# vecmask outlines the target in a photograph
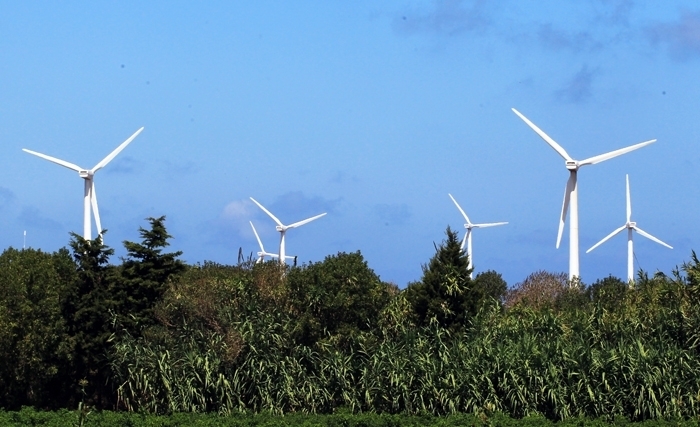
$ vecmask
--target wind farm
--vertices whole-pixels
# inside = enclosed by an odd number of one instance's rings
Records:
[[[0,16],[0,246],[0,420],[49,423],[53,425],[206,423],[352,425],[472,424],[625,425],[654,422],[693,425],[700,417],[700,295],[699,220],[700,5],[697,0],[542,2],[435,0],[358,2],[112,2],[4,2]]]
[[[656,139],[650,140],[579,161],[572,158],[565,149],[517,110],[512,108],[513,112],[519,117],[565,160],[565,166],[569,173],[569,177],[566,184],[562,205],[556,244],[557,250],[560,245],[567,215],[570,209],[569,228],[569,280],[580,277],[579,248],[579,215],[578,192],[578,171],[580,167],[599,163],[630,152],[654,143]]]
[[[30,47],[20,55],[21,42],[11,44],[3,81],[8,82],[0,157],[8,163],[0,175],[0,198],[6,217],[0,231],[6,246],[20,246],[26,229],[28,246],[56,249],[65,245],[65,236],[74,231],[85,237],[83,207],[85,191],[70,193],[70,175],[45,168],[46,163],[25,161],[22,147],[89,169],[144,123],[146,130],[97,175],[99,221],[110,243],[129,239],[139,218],[165,213],[178,223],[182,249],[191,262],[206,260],[228,263],[240,246],[256,254],[260,248],[248,222],[252,220],[268,252],[279,252],[267,215],[247,198],[252,195],[279,218],[294,221],[327,211],[326,219],[304,227],[286,248],[305,261],[317,260],[332,252],[362,250],[385,278],[403,286],[417,278],[455,210],[440,197],[450,191],[471,218],[510,220],[508,227],[477,234],[473,256],[475,273],[494,268],[515,284],[536,268],[571,273],[571,228],[578,218],[579,274],[585,282],[615,270],[612,260],[590,263],[584,251],[610,231],[596,229],[612,200],[606,183],[629,172],[639,187],[653,189],[661,205],[669,206],[667,223],[655,215],[647,218],[679,253],[690,253],[693,239],[683,239],[684,226],[695,227],[689,197],[679,195],[694,178],[692,114],[699,109],[697,91],[685,84],[696,69],[694,43],[684,50],[671,28],[690,28],[687,15],[659,5],[625,11],[629,27],[616,27],[612,18],[594,29],[588,24],[597,17],[614,16],[611,5],[600,6],[610,14],[583,8],[575,17],[561,5],[534,8],[508,22],[505,10],[485,13],[492,29],[472,38],[479,25],[462,27],[456,23],[472,11],[464,1],[443,6],[455,13],[441,14],[437,4],[422,4],[402,11],[376,4],[377,16],[369,13],[367,4],[349,12],[336,34],[319,21],[302,28],[303,16],[330,16],[328,11],[282,6],[274,21],[261,18],[271,12],[254,5],[225,7],[234,12],[221,14],[211,5],[187,12],[198,19],[170,28],[151,27],[146,15],[165,25],[167,21],[155,6],[132,20],[114,8],[115,21],[133,30],[131,40],[116,39],[107,26],[96,28],[99,41],[77,35],[90,33],[78,16],[56,8],[45,9],[84,30],[59,43],[62,27],[51,21],[17,29],[16,40],[26,40]],[[567,210],[559,250],[555,250],[567,179],[532,131],[510,110],[515,107],[578,161],[656,137],[659,141],[577,175],[577,218]],[[639,265],[670,272],[679,260],[662,251]],[[101,45],[114,57],[73,53],[91,51]],[[277,33],[282,31],[307,38],[296,44]],[[181,40],[184,36],[192,42],[158,46],[156,40]],[[210,22],[213,33],[199,33],[197,22]],[[91,238],[98,233],[90,200]],[[428,17],[456,17],[441,24]],[[654,67],[635,67],[653,57]],[[330,46],[348,46],[348,51],[334,51]],[[229,34],[236,27],[247,36]],[[467,230],[459,226],[460,241]]]

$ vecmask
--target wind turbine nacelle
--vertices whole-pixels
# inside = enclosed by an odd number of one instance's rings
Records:
[[[632,228],[636,227],[636,222],[631,221],[629,222],[628,222],[627,226],[628,228]]]
[[[88,170],[80,170],[78,173],[81,178],[86,179],[90,178],[93,174]]]
[[[565,164],[567,169],[570,170],[577,170],[579,166],[577,161],[566,161]]]
[[[276,231],[280,231],[279,232],[285,231],[285,228],[281,226],[277,225],[276,227]]]

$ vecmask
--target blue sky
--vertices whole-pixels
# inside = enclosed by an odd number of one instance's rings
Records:
[[[259,250],[248,221],[253,220],[268,250],[275,249],[279,240],[272,221],[248,199],[253,196],[285,222],[294,222],[325,211],[328,215],[287,234],[287,252],[304,261],[318,261],[330,254],[360,250],[380,278],[402,286],[421,277],[421,267],[434,253],[433,242],[440,242],[448,225],[463,232],[463,219],[446,194],[452,193],[474,222],[510,221],[509,225],[474,232],[474,264],[477,272],[494,268],[512,285],[539,269],[557,272],[568,270],[568,232],[557,251],[555,244],[561,201],[568,174],[560,157],[510,111],[515,107],[579,159],[656,138],[654,145],[579,171],[581,276],[587,283],[609,275],[626,276],[626,239],[621,235],[585,256],[584,251],[625,221],[624,175],[630,175],[634,219],[645,230],[675,247],[672,251],[640,237],[635,238],[636,267],[669,273],[697,248],[699,195],[697,166],[700,159],[700,6],[694,1],[643,2],[623,0],[592,0],[576,2],[454,1],[197,2],[4,2],[0,11],[0,245],[21,247],[26,229],[28,246],[51,251],[67,245],[70,231],[82,231],[82,181],[75,173],[20,151],[25,147],[90,168],[141,126],[146,130],[95,178],[106,242],[123,257],[122,240],[136,240],[146,217],[166,215],[174,246],[188,262],[236,263],[239,246],[248,254]]]

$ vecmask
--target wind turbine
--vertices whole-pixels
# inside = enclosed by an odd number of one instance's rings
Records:
[[[249,221],[260,247],[260,251],[257,252],[258,258],[256,263],[260,263],[264,261],[265,256],[268,256],[272,258],[279,258],[279,255],[277,254],[266,252],[264,248],[261,240],[252,222],[253,221]],[[296,256],[286,256],[287,259],[296,259]]]
[[[513,112],[517,115],[561,156],[564,158],[566,168],[570,173],[565,189],[559,225],[556,248],[559,248],[569,204],[571,206],[570,225],[570,233],[569,280],[580,277],[579,268],[579,227],[577,173],[579,168],[583,166],[595,164],[622,155],[650,144],[657,140],[654,139],[582,160],[575,160],[556,142],[529,120],[514,108],[512,108]]]
[[[465,212],[457,202],[452,195],[448,193],[449,196],[462,214],[466,221],[464,225],[466,229],[466,232],[461,244],[461,249],[464,249],[465,243],[467,243],[468,267],[471,271],[472,267],[472,229],[490,227],[504,225],[509,223],[507,222],[488,223],[476,224],[472,224]],[[472,277],[472,273],[470,271],[470,278]]]
[[[269,216],[275,221],[276,225],[276,230],[280,232],[281,236],[280,240],[279,259],[281,264],[286,264],[285,247],[285,235],[287,230],[298,227],[305,224],[317,219],[327,214],[323,213],[307,219],[288,225],[284,225],[280,220],[253,198],[251,197],[249,198],[257,205]]]
[[[79,176],[84,180],[84,219],[83,236],[85,240],[92,240],[91,225],[91,207],[93,212],[98,234],[101,238],[102,229],[99,214],[94,182],[94,175],[97,171],[105,166],[139,135],[144,128],[140,127],[134,134],[121,144],[106,157],[91,169],[85,169],[66,161],[27,149],[22,150],[26,152],[78,172]]]
[[[628,283],[632,284],[634,280],[633,253],[633,231],[634,231],[647,238],[671,249],[674,249],[669,245],[639,228],[636,222],[631,221],[631,200],[628,174],[626,177],[626,200],[627,220],[625,224],[614,231],[586,251],[587,254],[611,238],[625,229],[627,229],[628,239],[628,261],[627,265],[628,275]]]

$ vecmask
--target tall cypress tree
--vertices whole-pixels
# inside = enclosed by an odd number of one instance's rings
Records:
[[[475,313],[482,296],[474,286],[471,280],[467,254],[461,249],[457,233],[448,226],[446,233],[447,238],[439,245],[435,245],[436,254],[432,257],[428,264],[423,266],[423,275],[421,281],[410,285],[407,290],[407,297],[412,304],[419,324],[428,324],[433,318],[444,328],[457,329],[466,324],[467,320]]]

